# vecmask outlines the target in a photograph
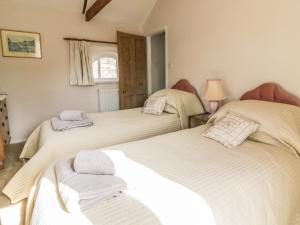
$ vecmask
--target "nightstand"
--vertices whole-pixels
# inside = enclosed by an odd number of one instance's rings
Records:
[[[197,126],[203,125],[207,123],[209,119],[210,113],[201,113],[203,114],[198,114],[190,116],[189,117],[189,128],[190,128]]]

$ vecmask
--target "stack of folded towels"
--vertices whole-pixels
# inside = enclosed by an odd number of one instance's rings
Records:
[[[64,111],[59,114],[59,116],[51,118],[51,124],[54,131],[62,131],[74,128],[81,127],[85,127],[92,126],[93,124],[93,122],[87,118],[87,115],[82,111],[70,110],[72,111]]]
[[[67,159],[59,161],[55,164],[55,169],[60,197],[64,204],[68,212],[74,212],[83,211],[88,209],[98,202],[120,196],[127,187],[126,182],[116,176],[116,169],[114,162],[119,161],[126,156],[121,152],[119,151],[84,150],[78,153],[75,158]]]

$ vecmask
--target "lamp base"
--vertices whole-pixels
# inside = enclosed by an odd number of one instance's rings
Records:
[[[209,102],[210,110],[211,115],[212,115],[217,111],[219,106],[219,102],[217,101],[211,101]]]

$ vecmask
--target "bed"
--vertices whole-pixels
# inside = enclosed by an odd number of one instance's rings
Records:
[[[178,130],[187,128],[187,118],[189,114],[198,112],[200,113],[205,111],[205,108],[195,88],[186,80],[182,79],[177,82],[171,89],[161,90],[151,96],[170,95],[168,99],[169,107],[173,107],[174,109],[164,113],[160,116],[146,114],[142,113],[142,108],[129,109],[111,112],[99,113],[91,113],[87,115],[93,122],[95,126],[87,128],[79,128],[63,132],[54,132],[51,126],[50,119],[44,122],[34,130],[28,139],[20,155],[20,159],[31,159],[39,150],[50,142],[54,142],[58,139],[73,138],[72,135],[79,134],[83,132],[88,132],[96,134],[99,130],[101,136],[103,129],[107,129],[108,126],[116,126],[124,125],[125,131],[127,125],[136,122],[141,125],[140,121],[147,122],[140,126],[131,128],[140,131],[132,137],[126,137],[126,134],[122,133],[122,140],[118,141],[117,138],[108,144],[110,145],[124,142],[131,140],[136,140]],[[101,146],[107,146],[106,143],[100,143]],[[197,105],[195,107],[191,106],[193,104]],[[194,94],[193,96],[189,94],[188,93]]]
[[[88,114],[88,117],[93,121],[94,125],[86,128],[78,128],[62,132],[57,132],[53,131],[49,120],[44,122],[32,133],[27,141],[21,154],[20,158],[30,159],[16,174],[3,189],[3,193],[9,197],[13,204],[28,197],[29,192],[36,178],[46,167],[51,162],[61,157],[76,153],[82,149],[90,149],[103,147],[142,139],[187,128],[188,124],[188,116],[204,112],[201,102],[194,87],[186,80],[181,80],[171,89],[166,89],[156,92],[151,96],[167,96],[167,104],[169,113],[165,112],[160,116],[142,113],[142,108],[123,110],[112,112]],[[20,183],[21,179],[25,182]]]
[[[202,133],[209,128],[211,124],[162,135],[146,139],[105,148],[112,151],[117,150],[121,151],[132,161],[133,165],[128,171],[136,181],[137,187],[118,198],[100,202],[91,209],[78,213],[67,213],[58,195],[54,167],[50,165],[36,182],[28,201],[26,224],[36,225],[69,224],[94,225],[98,224],[105,225],[180,225],[184,224],[193,225],[295,225],[300,224],[300,163],[298,155],[300,151],[300,111],[298,100],[294,101],[292,96],[288,95],[278,98],[277,88],[272,90],[272,99],[266,99],[262,91],[267,86],[262,86],[259,90],[261,97],[252,100],[254,92],[250,92],[242,97],[243,101],[230,102],[224,106],[212,117],[210,121],[216,121],[228,111],[233,111],[261,123],[260,128],[251,138],[239,146],[231,149],[226,148],[217,142],[204,137]]]

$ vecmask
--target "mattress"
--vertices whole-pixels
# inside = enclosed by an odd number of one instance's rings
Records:
[[[248,140],[241,145],[233,149],[228,149],[214,141],[206,138],[201,134],[209,127],[204,126],[167,134],[143,140],[113,146],[105,149],[122,151],[128,158],[138,165],[135,175],[141,186],[118,198],[100,202],[92,208],[83,212],[72,214],[66,212],[57,192],[55,175],[53,166],[48,167],[42,175],[36,182],[35,188],[30,195],[27,213],[27,224],[36,225],[68,224],[95,225],[180,225],[184,224],[193,225],[199,224],[214,225],[299,225],[300,194],[300,167],[299,158],[295,157],[282,148]],[[152,171],[149,176],[143,174],[143,169]]]
[[[51,162],[56,159],[78,152],[79,150],[97,148],[138,140],[162,134],[176,131],[181,129],[180,118],[178,114],[174,114],[164,113],[159,116],[142,113],[142,108],[131,109],[112,112],[88,114],[88,117],[94,122],[94,126],[85,128],[78,128],[62,132],[54,132],[51,126],[50,121],[46,121],[34,131],[28,140],[20,157],[23,158],[31,158],[17,173],[9,182],[2,191],[10,198],[12,203],[17,202],[27,197],[35,180],[40,173]]]

